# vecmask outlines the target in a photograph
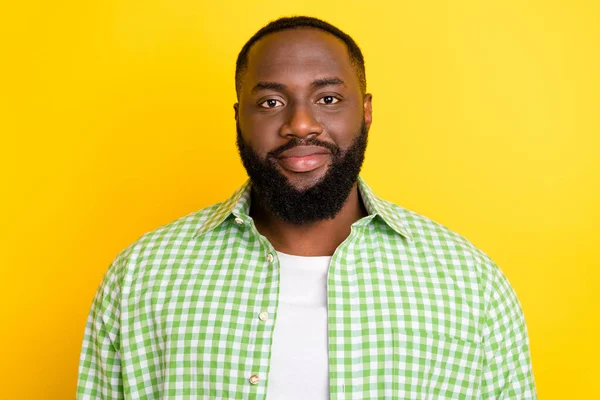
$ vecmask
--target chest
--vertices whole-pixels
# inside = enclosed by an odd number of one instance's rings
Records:
[[[468,398],[476,395],[480,376],[482,355],[478,329],[482,306],[476,281],[459,270],[452,270],[426,251],[398,246],[395,254],[388,249],[374,247],[368,252],[355,251],[351,244],[334,255],[325,278],[327,351],[329,382],[331,398]],[[124,293],[122,320],[125,385],[153,387],[154,398],[174,398],[188,393],[200,398],[265,398],[272,358],[274,328],[280,307],[282,281],[280,260],[272,249],[264,248],[249,254],[232,251],[211,266],[204,258],[191,256],[172,263],[171,268],[149,258],[143,275],[132,277],[129,290]]]

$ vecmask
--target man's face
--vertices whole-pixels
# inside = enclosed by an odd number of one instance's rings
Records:
[[[360,170],[366,146],[366,138],[371,122],[371,96],[362,94],[356,71],[352,66],[345,43],[331,34],[319,30],[302,28],[269,34],[254,44],[248,55],[248,61],[239,96],[239,103],[234,106],[238,133],[238,145],[242,159],[255,188],[270,208],[274,206],[270,200],[284,202],[277,207],[289,210],[271,209],[283,218],[298,223],[333,217],[341,208]],[[312,204],[321,208],[323,197],[336,197],[326,210],[306,215],[302,218],[293,217]]]

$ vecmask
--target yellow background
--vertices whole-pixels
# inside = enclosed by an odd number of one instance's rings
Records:
[[[80,347],[91,299],[107,267],[119,251],[147,231],[225,198],[246,179],[236,152],[233,114],[235,57],[246,40],[265,23],[282,15],[307,14],[333,22],[355,38],[366,57],[368,89],[374,96],[374,119],[363,175],[379,195],[440,222],[470,239],[500,265],[520,297],[529,328],[534,370],[540,399],[588,399],[600,397],[598,350],[600,184],[599,179],[600,8],[597,1],[325,1],[283,2],[175,1],[73,1],[7,2],[0,6],[1,68],[0,105],[2,212],[0,307],[1,399],[66,399],[74,396]]]

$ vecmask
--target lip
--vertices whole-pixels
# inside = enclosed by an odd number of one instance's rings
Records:
[[[329,150],[323,147],[319,146],[297,146],[292,148],[281,153],[277,158],[302,157],[309,156],[319,154],[330,154]]]
[[[301,173],[312,171],[324,165],[329,161],[331,153],[325,148],[317,146],[298,146],[284,152],[277,158],[278,162],[282,168],[291,172]]]

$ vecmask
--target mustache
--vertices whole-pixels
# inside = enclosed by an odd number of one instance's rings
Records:
[[[282,153],[293,148],[303,146],[317,146],[325,148],[329,150],[334,157],[340,153],[340,148],[334,144],[322,141],[316,138],[303,139],[295,138],[281,146],[267,153],[267,158],[277,158]]]

